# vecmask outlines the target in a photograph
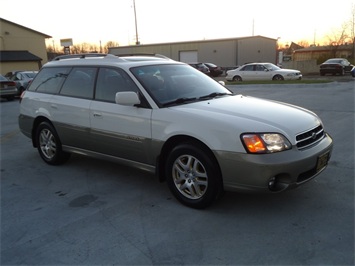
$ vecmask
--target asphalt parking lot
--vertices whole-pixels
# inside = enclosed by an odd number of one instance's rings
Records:
[[[17,121],[20,106],[17,100],[10,102],[0,101],[1,117],[1,265],[227,265],[354,265],[354,101],[355,79],[348,77],[327,84],[255,85],[246,85],[229,86],[233,91],[248,95],[286,102],[304,107],[317,113],[322,119],[326,130],[334,139],[334,149],[328,168],[313,180],[295,190],[273,195],[228,193],[211,207],[205,210],[190,209],[178,203],[171,195],[165,183],[159,183],[153,175],[116,164],[75,155],[63,166],[49,166],[43,162],[29,140],[19,132]]]

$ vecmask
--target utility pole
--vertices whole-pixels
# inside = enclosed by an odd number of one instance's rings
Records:
[[[133,0],[134,15],[135,19],[135,24],[136,40],[136,45],[139,45],[140,44],[139,39],[138,33],[137,22],[136,9],[135,4],[135,0]]]

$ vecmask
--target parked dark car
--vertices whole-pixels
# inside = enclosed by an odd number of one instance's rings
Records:
[[[222,68],[221,67],[216,65],[212,63],[203,63],[209,68],[210,72],[210,76],[215,77],[216,77],[220,76],[223,72]]]
[[[325,61],[325,62],[320,65],[320,75],[323,76],[326,74],[330,74],[334,75],[338,74],[343,76],[346,72],[350,72],[351,71],[353,67],[347,59],[341,58],[332,58]]]
[[[15,82],[18,91],[18,95],[21,95],[23,91],[27,88],[28,84],[31,82],[38,72],[39,71],[12,71],[14,72],[9,72],[4,76],[8,79]]]
[[[351,71],[352,72],[350,72],[352,77],[355,77],[355,66],[354,66]]]
[[[189,65],[208,75],[210,75],[210,71],[208,67],[203,63],[189,63]]]
[[[1,98],[5,98],[8,100],[13,100],[14,98],[18,93],[18,91],[16,87],[16,83],[13,81],[8,80],[8,79],[1,75],[0,76],[0,96]]]

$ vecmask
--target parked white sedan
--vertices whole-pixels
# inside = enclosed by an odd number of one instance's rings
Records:
[[[242,66],[236,69],[227,71],[226,81],[237,81],[260,80],[298,80],[302,79],[302,73],[298,70],[287,69],[283,69],[271,63],[250,63]]]

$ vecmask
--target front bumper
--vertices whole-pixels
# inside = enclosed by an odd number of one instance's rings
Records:
[[[314,146],[303,150],[299,150],[295,147],[287,151],[271,154],[249,154],[220,151],[216,151],[215,154],[219,163],[223,177],[224,189],[230,191],[236,191],[277,192],[296,187],[310,180],[322,172],[326,167],[332,152],[333,144],[332,139],[327,133],[324,138]],[[271,189],[270,185],[271,180],[275,183]]]

